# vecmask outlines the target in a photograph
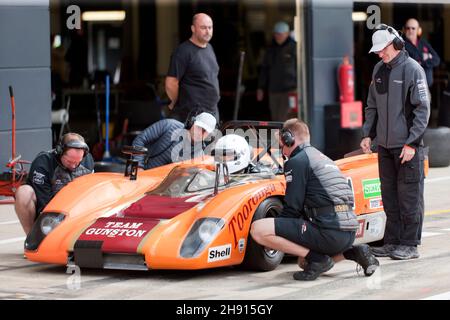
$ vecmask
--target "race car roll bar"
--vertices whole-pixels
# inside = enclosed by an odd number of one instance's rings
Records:
[[[259,129],[272,129],[281,130],[283,127],[283,122],[271,121],[262,121],[240,120],[236,120],[232,121],[229,121],[223,124],[220,130],[224,136],[227,132],[227,130],[234,129],[232,130],[241,129],[251,129],[254,133],[258,145],[263,149],[255,158],[257,162],[267,153],[271,158],[274,162],[274,163],[278,168],[278,173],[283,173],[283,166],[272,153],[271,148],[276,145],[278,148],[278,142],[270,141],[267,145],[261,137]]]

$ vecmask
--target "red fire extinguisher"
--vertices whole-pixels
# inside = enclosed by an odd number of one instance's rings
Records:
[[[348,55],[343,58],[343,63],[339,66],[338,73],[338,80],[340,92],[340,102],[354,102],[354,79],[353,66],[350,64]]]
[[[296,92],[289,92],[288,95],[289,107],[289,111],[292,113],[298,113],[298,97]]]

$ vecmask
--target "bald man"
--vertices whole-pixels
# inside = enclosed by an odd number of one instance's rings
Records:
[[[171,101],[169,108],[172,111],[170,116],[184,123],[189,115],[200,109],[213,114],[218,122],[219,118],[218,103],[220,99],[220,94],[218,78],[219,68],[213,48],[209,43],[213,34],[213,22],[210,16],[203,13],[197,13],[193,18],[191,27],[192,35],[189,39],[179,45],[172,54],[169,68],[165,83],[166,92]]]
[[[412,18],[407,20],[404,27],[405,31],[405,48],[408,52],[411,58],[417,61],[423,68],[425,70],[428,86],[431,87],[433,80],[433,68],[438,66],[440,63],[440,59],[438,55],[428,42],[421,36],[422,31],[418,21]]]
[[[89,153],[89,148],[82,136],[76,133],[71,132],[64,135],[60,140],[56,148],[52,150],[39,153],[32,163],[26,183],[18,188],[15,195],[15,210],[24,231],[28,235],[32,229],[34,223],[41,212],[54,196],[58,192],[67,184],[77,178],[86,174],[92,173],[94,169],[94,162],[92,157]]]

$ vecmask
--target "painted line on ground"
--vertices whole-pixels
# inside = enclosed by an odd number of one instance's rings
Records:
[[[0,245],[12,243],[17,242],[24,241],[26,237],[18,237],[16,238],[9,238],[11,239],[0,240]]]
[[[445,210],[441,210],[427,211],[425,212],[425,216],[427,216],[439,214],[450,213],[450,209],[443,209]]]
[[[421,300],[450,300],[450,292],[446,292],[441,294],[431,296],[423,299]]]
[[[450,231],[450,228],[445,228],[447,229],[441,229],[444,231]]]
[[[432,178],[427,178],[423,181],[425,181],[425,183],[430,183],[443,181],[450,180],[450,176],[444,176],[446,177]]]
[[[431,232],[422,232],[422,238],[435,236],[440,235],[444,234],[443,233]]]
[[[0,225],[4,225],[15,224],[20,223],[19,220],[12,220],[14,221],[10,221],[0,222]]]

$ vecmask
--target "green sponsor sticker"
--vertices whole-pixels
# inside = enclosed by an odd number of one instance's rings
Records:
[[[376,179],[372,179],[362,180],[362,184],[364,197],[366,200],[367,198],[380,197],[381,195],[380,180],[381,179],[377,178]]]

